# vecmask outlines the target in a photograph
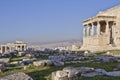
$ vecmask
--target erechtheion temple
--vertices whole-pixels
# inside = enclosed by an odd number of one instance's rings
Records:
[[[85,20],[82,22],[84,27],[83,28],[83,47],[82,45],[81,50],[91,50],[95,51],[106,50],[116,49],[120,49],[120,5],[118,6],[116,6],[105,11],[102,11],[100,12],[95,16],[86,20]]]
[[[1,45],[0,48],[0,53],[5,53],[15,51],[15,50],[20,51],[25,51],[27,48],[27,43],[26,43],[22,41],[17,41],[14,43],[8,43],[4,45]]]

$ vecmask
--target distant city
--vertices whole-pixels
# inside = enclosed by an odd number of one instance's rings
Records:
[[[42,44],[38,43],[34,43],[30,45],[38,45],[44,48],[50,48],[63,47],[71,46],[72,45],[81,46],[82,42],[81,40],[66,40],[62,41],[58,41],[54,42],[40,43]]]

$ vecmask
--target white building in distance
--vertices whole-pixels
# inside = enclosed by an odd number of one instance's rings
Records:
[[[15,51],[15,50],[20,51],[25,51],[27,48],[27,43],[22,41],[17,41],[14,43],[8,43],[4,45],[0,45],[0,53],[5,53]]]

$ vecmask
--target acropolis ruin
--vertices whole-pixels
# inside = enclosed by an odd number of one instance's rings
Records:
[[[82,23],[84,27],[83,28],[83,47],[82,45],[81,50],[87,50],[98,51],[105,50],[120,49],[120,5],[118,6],[116,6],[105,11],[100,11],[97,15],[93,17],[83,21]]]
[[[2,45],[0,45],[0,53],[5,53],[15,51],[15,50],[20,51],[25,51],[27,48],[27,43],[26,43],[22,41],[17,41],[14,43],[9,43]]]

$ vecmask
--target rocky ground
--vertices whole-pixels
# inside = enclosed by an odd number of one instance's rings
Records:
[[[4,80],[4,77],[11,77],[11,79],[15,76],[16,78],[15,80],[53,80],[97,80],[119,80],[120,78],[120,58],[115,56],[115,54],[119,55],[118,54],[120,51],[114,50],[115,51],[97,52],[91,52],[87,51],[81,52],[72,52],[54,53],[39,53],[39,56],[37,53],[37,56],[33,55],[31,57],[27,55],[28,56],[20,56],[9,58],[0,58],[0,73],[1,77],[0,79],[2,79]],[[19,79],[20,76],[24,76],[24,74],[26,78],[24,79]],[[17,77],[17,74],[21,75]],[[21,73],[18,72],[23,72]],[[8,79],[9,80],[10,80],[10,78]]]

